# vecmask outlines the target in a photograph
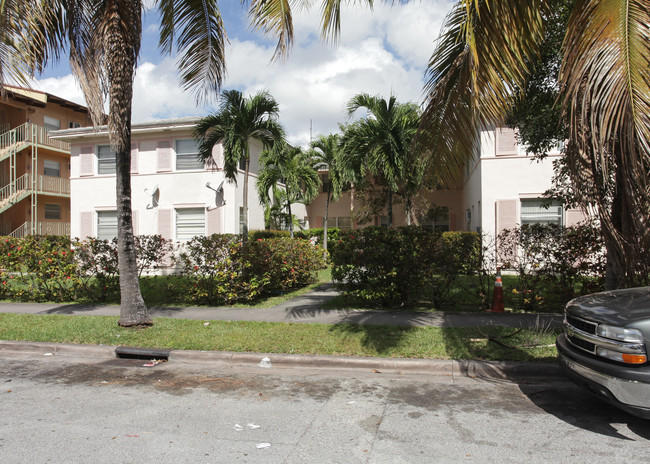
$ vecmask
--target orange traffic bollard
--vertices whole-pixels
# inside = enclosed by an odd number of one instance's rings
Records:
[[[491,312],[499,313],[503,313],[504,311],[503,285],[502,282],[501,272],[500,268],[497,268],[496,280],[495,282],[492,301]]]

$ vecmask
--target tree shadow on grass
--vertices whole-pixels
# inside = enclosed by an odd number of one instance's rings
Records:
[[[397,348],[403,346],[404,339],[408,337],[411,332],[417,330],[417,327],[390,326],[388,325],[366,325],[346,323],[344,324],[336,324],[330,330],[331,332],[344,334],[357,335],[361,334],[361,338],[360,342],[363,347],[379,356],[383,356],[390,355]]]

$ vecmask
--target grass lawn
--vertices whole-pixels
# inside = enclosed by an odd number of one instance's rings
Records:
[[[431,327],[419,328],[376,326],[212,321],[206,326],[204,321],[157,318],[153,327],[141,330],[119,328],[116,317],[86,316],[0,314],[0,339],[68,343],[122,345],[172,349],[283,353],[323,355],[411,358],[501,360],[554,362],[556,357],[554,342],[557,332],[552,331],[540,334],[532,330],[523,330],[515,335],[501,340],[514,348],[505,347],[488,339],[512,334],[516,329],[499,327],[481,328],[445,328]],[[540,346],[527,347],[531,344]]]

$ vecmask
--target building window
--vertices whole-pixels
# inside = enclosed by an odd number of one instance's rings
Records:
[[[117,236],[118,229],[117,212],[115,211],[98,211],[97,214],[97,238],[103,240],[111,240]]]
[[[69,128],[79,128],[82,126],[79,123],[75,122],[70,122],[69,124]]]
[[[53,219],[60,220],[61,218],[61,205],[59,204],[47,204],[46,202],[44,212],[45,219]]]
[[[337,227],[340,229],[350,229],[352,228],[352,224],[351,217],[347,216],[345,217],[335,217],[335,227]]]
[[[442,232],[448,232],[450,229],[450,222],[448,213],[443,213],[433,219],[433,226],[434,230]]]
[[[97,148],[98,170],[97,169],[98,174],[116,174],[116,158],[115,154],[111,149],[110,145],[98,145]]]
[[[521,224],[555,224],[559,226],[563,226],[563,207],[554,201],[548,204],[548,200],[540,199],[521,199]]]
[[[178,241],[188,241],[197,236],[205,236],[205,212],[204,208],[188,208],[186,209],[176,209],[176,237]]]
[[[322,184],[322,188],[321,192],[324,193],[328,193],[329,189],[330,189],[331,183],[330,178],[328,173],[324,173],[326,174],[320,174],[320,176]]]
[[[430,210],[426,215],[418,217],[418,221],[421,226],[433,228],[434,230],[442,232],[446,232],[450,230],[450,226],[449,211],[447,207],[435,207]]]
[[[246,170],[246,158],[242,156],[239,160],[238,165],[239,170],[244,171]]]
[[[239,232],[241,236],[244,232],[244,228],[246,223],[246,218],[243,207],[239,207]]]
[[[198,148],[195,141],[191,139],[176,140],[176,170],[195,170],[204,169],[204,162],[198,159]]]
[[[53,118],[49,116],[44,116],[44,126],[48,131],[53,130],[58,130],[61,128],[61,124],[59,119]]]
[[[60,162],[48,160],[44,160],[44,175],[54,177],[61,177],[61,167]]]

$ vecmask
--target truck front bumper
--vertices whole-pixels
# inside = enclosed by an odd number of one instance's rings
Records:
[[[632,414],[650,420],[650,368],[646,366],[627,367],[599,360],[573,347],[568,341],[565,334],[561,334],[556,341],[560,365],[571,379],[579,385],[584,387],[615,406]]]

